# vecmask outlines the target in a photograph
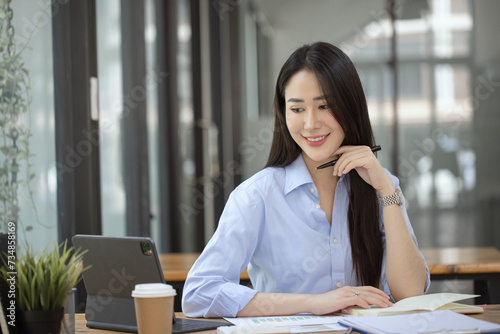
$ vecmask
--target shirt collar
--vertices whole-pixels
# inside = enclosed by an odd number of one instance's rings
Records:
[[[289,165],[285,167],[285,180],[284,195],[286,195],[293,190],[305,184],[314,184],[312,178],[306,165],[301,154],[300,153],[296,160]],[[338,183],[348,182],[348,175],[344,175],[339,178]]]
[[[303,159],[302,154],[299,154],[296,160],[289,165],[285,167],[285,180],[284,195],[287,195],[288,193],[302,185],[306,184],[313,183],[312,177],[311,176]]]

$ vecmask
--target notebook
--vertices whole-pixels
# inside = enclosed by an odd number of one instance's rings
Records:
[[[83,273],[83,279],[87,292],[87,301],[85,315],[88,327],[93,328],[131,332],[137,332],[134,303],[131,293],[136,284],[147,283],[164,283],[164,277],[153,239],[145,237],[110,237],[90,235],[76,235],[71,239],[76,249],[88,250],[83,259],[84,267],[92,266]],[[174,314],[164,316],[172,317],[173,324],[172,333],[186,333],[214,329],[220,326],[228,326],[230,323],[190,319],[177,319]]]
[[[395,303],[392,307],[382,308],[373,307],[370,309],[364,309],[357,307],[349,307],[341,313],[345,313],[357,316],[383,316],[392,315],[435,311],[448,309],[457,313],[462,313],[466,314],[473,313],[482,313],[485,306],[461,304],[455,302],[458,301],[478,297],[479,295],[448,293],[436,293],[430,294],[405,298]]]
[[[399,334],[403,333],[408,334],[445,334],[460,333],[464,334],[481,333],[500,333],[500,325],[490,322],[474,318],[448,310],[412,314],[392,315],[381,317],[360,317],[354,316],[340,317],[339,324],[362,333],[371,334]]]

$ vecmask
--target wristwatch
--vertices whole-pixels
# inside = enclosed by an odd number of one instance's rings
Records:
[[[386,206],[396,204],[400,206],[403,204],[403,196],[401,190],[398,188],[396,188],[396,190],[394,194],[381,198],[380,197],[380,202],[383,207]]]

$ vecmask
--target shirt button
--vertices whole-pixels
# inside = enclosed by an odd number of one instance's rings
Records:
[[[320,209],[320,204],[316,204],[316,209]]]
[[[336,238],[332,238],[334,239],[332,240],[335,245],[337,243],[337,239]]]
[[[314,188],[310,188],[310,192],[313,193],[314,193],[315,189]]]
[[[336,285],[336,287],[340,288],[342,286],[341,282],[337,282]]]

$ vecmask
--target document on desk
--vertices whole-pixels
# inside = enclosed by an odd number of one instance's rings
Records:
[[[343,317],[335,316],[317,316],[305,314],[297,314],[299,315],[287,316],[263,317],[251,317],[229,318],[223,318],[225,319],[238,327],[247,329],[250,334],[252,329],[256,332],[262,332],[262,328],[289,328],[289,333],[301,333],[326,331],[345,330],[345,327],[338,324],[339,319]]]
[[[469,305],[456,303],[456,301],[478,297],[479,295],[448,293],[435,293],[433,294],[429,294],[405,298],[395,303],[392,307],[382,308],[373,307],[370,309],[363,309],[359,307],[349,307],[341,312],[344,313],[359,316],[382,316],[423,312],[427,312],[448,309],[458,313],[480,313],[484,311],[484,307],[477,305]]]
[[[500,330],[500,325],[491,322],[475,319],[471,317],[448,310],[439,311],[379,317],[365,317],[353,316],[340,318],[339,323],[347,327],[351,327],[358,331],[370,334],[429,334],[452,333],[498,333]]]

